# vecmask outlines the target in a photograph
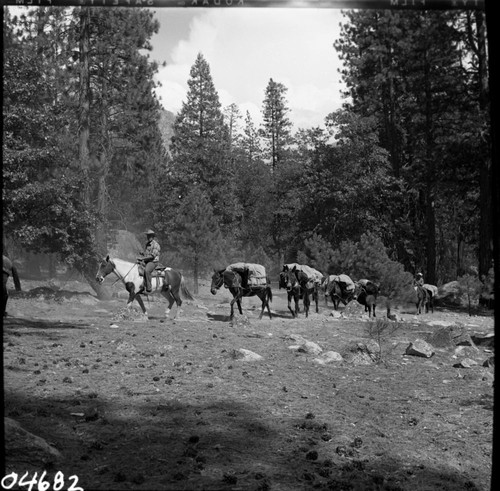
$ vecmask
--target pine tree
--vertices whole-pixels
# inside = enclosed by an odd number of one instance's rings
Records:
[[[194,284],[194,293],[198,294],[198,283],[201,273],[207,272],[211,268],[212,264],[218,260],[223,246],[223,239],[218,225],[218,221],[214,214],[213,209],[204,191],[198,186],[194,186],[189,191],[180,201],[176,217],[166,235],[170,249],[174,248],[183,264],[187,265],[192,271]]]
[[[263,127],[260,133],[264,140],[267,141],[267,156],[270,160],[273,173],[276,172],[277,168],[284,159],[286,146],[290,143],[290,131],[292,125],[287,115],[290,109],[287,106],[286,95],[287,89],[283,84],[276,82],[271,78],[269,81],[265,91],[265,97],[263,105]]]
[[[95,253],[93,239],[94,213],[83,206],[79,192],[84,182],[79,173],[71,164],[74,157],[67,142],[70,137],[67,130],[69,112],[61,110],[61,90],[56,90],[50,83],[54,75],[52,63],[54,52],[45,50],[48,45],[55,50],[58,41],[54,40],[54,46],[47,39],[51,31],[44,32],[43,24],[48,18],[45,11],[35,12],[22,19],[20,24],[10,16],[7,10],[4,20],[4,64],[3,79],[4,83],[3,132],[3,227],[4,237],[17,240],[25,250],[40,253],[56,254],[69,264],[82,268]],[[32,32],[29,27],[32,20],[37,29]]]
[[[250,115],[247,110],[243,129],[232,150],[233,162],[235,177],[236,195],[241,212],[237,226],[235,236],[243,244],[250,244],[254,246],[268,243],[267,236],[269,221],[269,214],[268,205],[271,179],[269,166],[265,165],[261,157],[260,145],[257,131]]]
[[[240,211],[235,195],[235,177],[230,158],[228,144],[228,129],[224,121],[220,101],[211,76],[209,65],[200,52],[190,70],[187,98],[176,118],[171,148],[172,160],[170,182],[175,188],[177,194],[186,195],[188,189],[194,184],[199,186],[207,195],[226,233],[230,233],[231,228]]]
[[[452,243],[460,250],[464,235],[469,238],[469,248],[473,248],[477,238],[478,217],[469,194],[462,193],[462,175],[468,175],[469,188],[478,186],[478,172],[472,162],[478,158],[467,158],[476,150],[480,156],[484,155],[479,129],[484,127],[476,108],[478,95],[474,96],[474,82],[466,65],[474,65],[474,53],[465,49],[467,36],[460,26],[461,12],[397,11],[374,11],[353,11],[348,13],[349,23],[343,26],[342,38],[335,44],[345,62],[344,78],[352,101],[352,110],[362,116],[375,117],[378,121],[380,142],[389,152],[393,174],[403,182],[406,189],[406,199],[394,214],[396,247],[398,256],[409,269],[426,268],[428,281],[435,282],[438,274],[452,280],[452,271],[439,271],[439,266],[449,262]],[[464,225],[463,230],[453,225],[448,210],[451,196],[455,201],[454,218]],[[463,197],[459,202],[457,196]]]
[[[5,177],[15,167],[22,168],[23,179],[29,182],[35,174],[37,182],[30,183],[33,189],[15,193],[16,203],[12,207],[12,230],[18,234],[25,227],[23,242],[27,248],[36,247],[38,251],[57,252],[83,272],[91,285],[98,291],[95,281],[96,235],[100,240],[100,254],[106,249],[105,225],[113,216],[113,211],[126,214],[129,225],[135,218],[144,219],[144,210],[149,208],[149,177],[161,158],[161,139],[157,128],[158,104],[153,94],[155,66],[139,51],[150,47],[148,39],[158,27],[150,12],[144,9],[78,9],[38,8],[25,16],[17,23],[7,17],[3,20],[9,25],[9,48],[5,52],[7,70],[3,85],[7,90],[4,97],[14,118],[6,118],[11,132],[4,142],[4,153],[9,156]],[[42,221],[24,208],[33,206],[34,195],[44,205],[38,209],[47,211]],[[16,136],[20,113],[34,128]],[[21,154],[19,136],[31,151]],[[21,183],[11,181],[12,189],[18,189]],[[142,209],[133,206],[139,202]]]

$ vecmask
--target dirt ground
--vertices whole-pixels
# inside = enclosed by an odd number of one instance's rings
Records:
[[[4,414],[57,449],[61,457],[45,463],[26,460],[22,453],[7,453],[5,474],[47,471],[47,482],[63,475],[68,490],[70,475],[78,478],[77,486],[86,490],[387,490],[490,490],[493,407],[493,369],[482,364],[494,355],[491,345],[466,355],[479,363],[468,368],[454,367],[465,355],[455,353],[456,346],[435,347],[435,354],[429,358],[404,354],[409,344],[451,324],[463,326],[472,336],[493,333],[493,314],[470,317],[465,313],[436,308],[434,312],[416,317],[414,307],[399,310],[395,331],[380,338],[380,361],[362,365],[341,361],[319,364],[316,355],[291,349],[296,335],[318,344],[325,351],[343,352],[352,342],[367,343],[368,320],[360,308],[337,319],[330,315],[333,307],[320,299],[320,312],[292,320],[283,292],[273,283],[272,320],[265,316],[259,321],[259,299],[243,299],[244,315],[236,314],[234,323],[228,320],[230,295],[225,289],[211,296],[208,283],[202,285],[195,301],[185,301],[177,318],[164,319],[165,301],[157,296],[147,303],[149,319],[140,317],[137,306],[131,314],[125,313],[124,287],[105,281],[121,297],[105,302],[98,301],[85,284],[77,281],[22,281],[23,293],[11,292],[3,327]],[[259,360],[247,362],[237,350],[249,350],[263,357]],[[379,319],[385,318],[383,309],[378,310]]]

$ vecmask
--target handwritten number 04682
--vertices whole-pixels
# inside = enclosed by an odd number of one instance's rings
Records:
[[[32,479],[27,479],[30,472],[26,472],[17,482],[18,477],[17,473],[13,472],[3,477],[1,483],[2,489],[9,490],[17,484],[22,487],[27,487],[27,491],[48,491],[51,487],[51,483],[45,480],[46,472],[45,470],[38,479],[38,473],[35,472]],[[55,491],[62,491],[65,483],[64,475],[60,470],[55,474],[52,490]],[[74,475],[68,478],[68,480],[72,481],[67,491],[84,491],[83,488],[77,486],[78,482],[78,477]]]

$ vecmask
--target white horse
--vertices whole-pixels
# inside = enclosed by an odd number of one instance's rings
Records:
[[[111,259],[109,255],[99,264],[99,269],[96,275],[96,281],[101,284],[107,275],[113,272],[123,283],[126,289],[129,293],[129,297],[127,303],[127,308],[131,308],[132,303],[135,298],[141,307],[143,314],[147,316],[147,311],[141,295],[145,294],[144,283],[144,278],[139,268],[138,264],[116,258]],[[176,314],[174,318],[179,314],[182,303],[180,292],[186,298],[190,300],[194,300],[194,298],[185,285],[183,274],[171,268],[153,270],[152,277],[153,294],[159,291],[169,303],[164,316],[169,316],[174,300],[177,305]]]

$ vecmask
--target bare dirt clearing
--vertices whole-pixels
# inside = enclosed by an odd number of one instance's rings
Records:
[[[440,310],[417,317],[410,310],[397,313],[403,320],[399,329],[381,343],[383,362],[358,365],[343,361],[321,364],[313,361],[319,356],[291,349],[293,334],[318,344],[325,351],[341,352],[352,342],[367,343],[366,328],[369,323],[360,312],[335,320],[321,298],[320,313],[292,320],[283,293],[273,284],[273,319],[258,320],[260,301],[254,298],[243,299],[244,317],[236,314],[234,323],[228,321],[230,294],[223,290],[213,297],[205,284],[194,302],[185,301],[179,319],[162,319],[166,303],[159,298],[148,304],[149,320],[124,313],[125,298],[100,303],[81,282],[67,282],[52,290],[43,283],[24,281],[22,295],[11,292],[3,327],[4,413],[60,452],[59,458],[34,457],[7,447],[6,473],[40,472],[47,468],[49,483],[60,470],[66,478],[75,474],[82,489],[249,490],[295,490],[310,489],[353,490],[490,490],[493,405],[493,369],[481,365],[494,354],[491,346],[457,355],[454,346],[439,346],[431,358],[404,355],[409,343],[425,337],[450,324],[462,325],[472,336],[493,333],[493,316],[476,316]],[[245,361],[238,349],[246,349],[263,357],[258,361]],[[454,367],[465,355],[479,363],[468,368]],[[123,287],[115,284],[116,293],[122,294]]]

